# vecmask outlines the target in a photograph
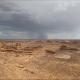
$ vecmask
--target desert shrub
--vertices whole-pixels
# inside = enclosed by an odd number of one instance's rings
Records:
[[[26,47],[22,50],[27,51],[32,51],[34,50],[30,47]]]
[[[68,48],[67,47],[66,45],[61,45],[60,50],[64,50]]]
[[[78,51],[78,49],[77,48],[69,47],[65,45],[62,45],[60,48],[60,50],[69,50]]]
[[[42,46],[40,45],[36,46],[34,46],[24,47],[23,50],[26,51],[32,51],[36,49],[42,48]]]
[[[52,50],[46,50],[45,49],[46,53],[54,54],[56,53]]]
[[[40,45],[36,46],[31,47],[35,49],[42,48],[42,46]]]
[[[54,42],[50,40],[48,40],[45,42],[52,43]]]
[[[12,45],[8,46],[7,45],[3,48],[5,49],[9,50],[7,49],[12,50],[16,50],[16,47],[14,46],[10,46]]]

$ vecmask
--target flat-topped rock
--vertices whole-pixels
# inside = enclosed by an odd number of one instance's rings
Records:
[[[70,59],[71,57],[71,55],[67,54],[55,54],[54,56],[55,58],[64,59]]]

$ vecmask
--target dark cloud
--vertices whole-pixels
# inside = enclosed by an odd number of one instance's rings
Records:
[[[1,11],[5,11],[2,13],[0,13],[0,25],[4,27],[4,28],[8,26],[11,28],[8,28],[8,32],[10,30],[16,31],[20,31],[24,32],[25,31],[29,33],[32,38],[39,38],[39,37],[43,39],[43,38],[47,38],[42,36],[45,34],[44,33],[44,32],[42,28],[43,25],[36,23],[33,19],[32,21],[30,17],[31,17],[26,11],[26,14],[24,13],[17,12],[17,14],[13,8],[15,6],[12,6],[12,5],[8,3],[8,5],[5,1],[5,4],[3,1],[3,6],[1,3],[0,8],[1,6]],[[13,11],[16,13],[11,13]],[[8,19],[5,19],[6,18]],[[40,33],[42,34],[39,34]]]

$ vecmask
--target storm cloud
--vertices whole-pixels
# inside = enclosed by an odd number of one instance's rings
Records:
[[[15,39],[45,39],[49,38],[50,39],[58,39],[56,38],[63,39],[80,39],[80,8],[80,2],[76,0],[62,0],[46,0],[40,1],[42,0],[35,1],[37,0],[13,0],[0,0],[0,38]]]

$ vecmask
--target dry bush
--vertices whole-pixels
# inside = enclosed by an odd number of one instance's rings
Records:
[[[32,53],[32,51],[24,51],[24,53]]]
[[[46,53],[54,54],[56,53],[52,50],[46,50],[45,49]]]
[[[65,45],[62,45],[60,48],[60,50],[69,50],[78,51],[78,49],[77,48],[69,47]]]
[[[22,50],[27,51],[32,51],[34,50],[30,47],[26,47]]]
[[[18,49],[14,46],[5,46],[5,49],[10,49],[15,50]]]
[[[48,43],[53,43],[53,41],[49,40],[45,41]]]
[[[42,48],[42,46],[40,45],[36,46],[31,47],[34,49]]]
[[[68,48],[67,47],[66,45],[61,45],[60,50],[64,50]]]
[[[42,46],[38,45],[40,46],[31,46],[23,48],[24,51],[33,51],[33,50],[42,48]]]

